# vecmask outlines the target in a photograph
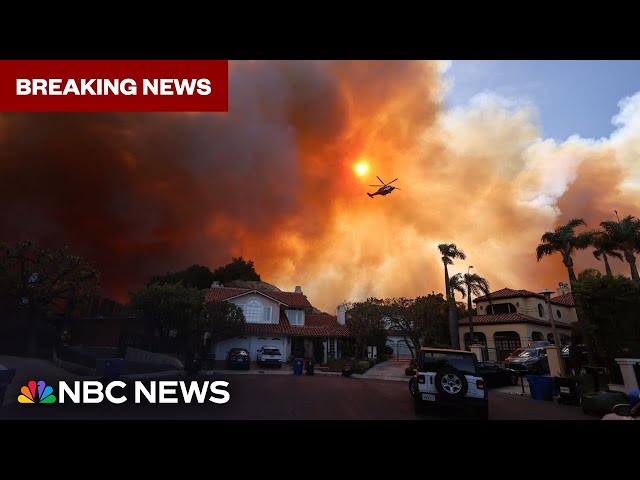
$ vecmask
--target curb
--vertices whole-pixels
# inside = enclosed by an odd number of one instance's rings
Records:
[[[351,377],[359,379],[361,379],[368,380],[366,379],[375,380],[382,380],[402,382],[409,382],[410,378],[402,377],[397,377],[379,376],[360,374],[352,374]]]

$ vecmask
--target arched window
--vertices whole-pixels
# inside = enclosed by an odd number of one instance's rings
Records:
[[[539,303],[538,306],[538,311],[539,315],[541,318],[544,317],[544,310],[543,305]]]
[[[246,303],[243,308],[245,319],[247,323],[259,323],[263,322],[264,308],[262,303],[260,300],[253,298]]]
[[[548,339],[549,343],[553,344],[555,343],[554,341],[554,337],[552,333],[549,333],[547,336],[547,341]]]

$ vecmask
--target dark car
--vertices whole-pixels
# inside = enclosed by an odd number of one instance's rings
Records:
[[[548,360],[547,358],[546,349],[542,347],[525,347],[516,349],[505,361],[505,367],[521,372],[525,372],[535,374],[543,374],[549,372]]]
[[[480,373],[485,382],[486,388],[492,388],[504,386],[517,385],[519,380],[518,372],[510,368],[503,368],[498,364],[490,362],[478,362],[478,368]]]
[[[237,368],[242,368],[248,370],[250,369],[250,356],[248,350],[241,348],[233,348],[228,351],[226,359],[226,365],[228,369]]]

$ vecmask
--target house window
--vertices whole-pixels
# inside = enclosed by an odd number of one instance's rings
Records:
[[[561,318],[562,317],[561,312],[558,308],[556,312],[557,318]]]
[[[328,341],[328,357],[333,358],[337,357],[336,356],[336,352],[335,347],[336,347],[336,343],[334,338],[330,338]]]
[[[302,310],[286,310],[286,314],[290,324],[293,325],[303,325],[304,323],[304,311]]]
[[[513,304],[509,303],[502,303],[500,304],[489,305],[487,308],[487,314],[498,314],[517,313],[517,308]]]
[[[247,323],[271,323],[271,306],[264,306],[260,300],[254,298],[250,300],[245,304],[241,306]]]
[[[538,311],[539,315],[541,318],[544,317],[544,312],[543,305],[539,303],[538,306]]]

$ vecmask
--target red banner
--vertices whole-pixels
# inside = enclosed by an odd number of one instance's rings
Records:
[[[226,112],[228,108],[228,61],[224,60],[6,60],[0,60],[0,112],[103,112],[110,111],[125,112],[129,111],[142,112]]]

